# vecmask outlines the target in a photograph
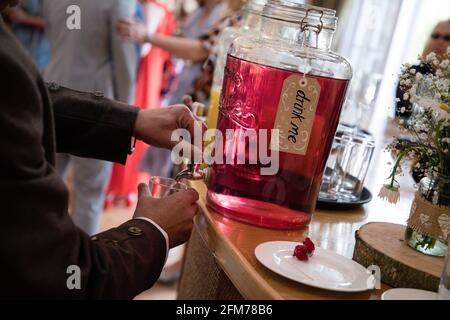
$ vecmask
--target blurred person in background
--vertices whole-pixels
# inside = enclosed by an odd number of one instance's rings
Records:
[[[132,0],[113,0],[109,1],[95,0],[44,0],[44,17],[48,24],[47,32],[51,50],[51,60],[44,74],[45,79],[77,90],[91,92],[94,96],[110,98],[130,104],[134,102],[134,86],[136,78],[137,54],[135,45],[124,41],[117,35],[115,28],[116,23],[122,18],[132,18],[136,11],[137,2]],[[110,178],[112,167],[111,163],[95,159],[88,159],[66,154],[59,154],[57,158],[57,169],[63,178],[67,178],[71,167],[73,172],[74,207],[72,211],[72,216],[75,224],[89,234],[93,234],[97,231],[100,217],[104,207],[106,189]],[[70,30],[66,25],[67,16],[66,9],[71,5],[76,5],[80,7],[81,19],[81,29]]]
[[[437,24],[431,33],[429,38],[422,53],[422,57],[425,59],[429,54],[433,53],[438,56],[442,56],[447,52],[447,48],[450,47],[450,19],[448,19],[437,23]],[[410,101],[404,99],[404,93],[399,83],[397,87],[396,95],[397,99],[396,110],[396,116],[404,121],[408,121],[413,111],[413,106]],[[416,73],[428,74],[430,71],[429,65],[425,64],[420,64],[411,66],[410,70],[415,70]],[[418,183],[423,178],[423,174],[417,168],[414,163],[411,170],[413,179]],[[419,162],[427,162],[428,159],[423,159]]]
[[[422,53],[422,57],[425,59],[430,53],[434,53],[438,56],[442,56],[450,45],[450,19],[446,20],[440,21],[435,27],[431,33],[429,38]],[[396,107],[396,116],[406,121],[410,116],[412,111],[412,107],[411,103],[403,98],[404,93],[401,89],[398,83],[396,95],[398,100]],[[430,70],[426,63],[422,65],[413,65],[410,69],[423,74],[428,74]]]
[[[438,56],[443,56],[447,51],[447,49],[450,45],[450,19],[442,21],[437,24],[434,29],[430,36],[423,53],[423,57],[425,57],[429,54],[433,52]]]
[[[202,38],[228,13],[229,9],[227,2],[223,2],[218,0],[197,0],[199,6],[186,19],[181,27],[180,35],[174,36],[168,36],[162,35],[157,32],[153,33],[148,31],[143,24],[132,20],[121,20],[117,26],[117,30],[122,37],[128,41],[139,43],[150,43],[151,45],[159,47],[167,51],[176,58],[180,59],[183,64],[182,70],[171,89],[168,100],[169,104],[173,101],[183,101],[183,96],[190,93],[196,78],[201,74],[203,63],[208,57],[210,53],[209,48],[204,45]]]
[[[224,17],[235,11],[240,7],[241,1],[197,0],[198,8],[191,13],[185,20],[181,28],[180,36],[168,36],[162,35],[157,32],[153,33],[148,31],[144,24],[138,22],[138,21],[122,19],[117,26],[118,32],[125,40],[136,43],[149,43],[153,46],[159,47],[165,50],[182,62],[182,67],[180,73],[173,82],[167,96],[167,102],[162,104],[170,104],[176,101],[181,102],[186,94],[193,95],[198,102],[207,103],[209,95],[196,95],[198,80],[202,76],[204,63],[208,58],[212,51],[211,41],[209,41],[210,34],[218,34],[218,31],[213,31],[222,29],[216,27]],[[155,148],[150,148],[144,156],[143,167],[153,175],[164,176],[172,176],[177,173],[173,171],[173,166],[170,160],[170,153],[164,150],[159,150]]]
[[[159,107],[163,80],[163,72],[166,65],[170,60],[169,52],[145,42],[140,45],[140,58],[134,104],[143,109]],[[148,182],[148,175],[139,169],[139,163],[147,147],[144,143],[137,142],[133,156],[131,157],[126,166],[115,164],[113,168],[113,172],[107,194],[107,204],[108,206],[120,203],[124,204],[128,207],[134,205],[137,199],[136,190],[138,184],[143,181]],[[143,20],[142,24],[148,33],[157,33],[164,36],[170,36],[175,32],[176,24],[174,16],[165,4],[159,0],[140,0],[142,14]]]
[[[21,44],[29,53],[42,72],[49,62],[49,49],[45,31],[46,23],[42,16],[43,0],[21,0],[19,6],[9,8],[4,14],[13,32]]]
[[[198,1],[199,7],[183,22],[181,36],[170,36],[151,31],[142,23],[132,20],[121,20],[117,27],[119,33],[128,41],[143,44],[150,44],[154,47],[159,47],[165,50],[178,59],[178,61],[183,61],[183,69],[172,85],[168,93],[168,103],[175,101],[182,102],[190,106],[183,97],[188,94],[196,101],[207,103],[211,86],[214,67],[210,62],[216,60],[212,57],[215,52],[215,44],[220,31],[232,23],[238,23],[239,19],[229,19],[230,15],[237,16],[243,1],[237,0],[221,1]],[[140,167],[152,175],[161,176],[173,176],[177,173],[170,159],[170,151],[155,148],[150,148],[144,155]],[[180,275],[182,256],[184,248],[177,248],[170,252],[168,260],[160,278],[162,282],[171,283],[176,281]]]

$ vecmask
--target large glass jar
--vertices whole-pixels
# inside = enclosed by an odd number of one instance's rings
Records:
[[[352,72],[349,62],[337,54],[329,51],[337,21],[335,11],[281,0],[269,0],[263,9],[261,31],[256,35],[242,36],[233,41],[228,54],[220,103],[218,126],[220,135],[215,137],[215,149],[223,152],[223,164],[215,163],[212,167],[208,189],[208,205],[227,217],[260,226],[281,229],[299,229],[309,224],[315,205],[327,157],[329,153]],[[263,158],[264,150],[270,159]]]
[[[208,128],[215,128],[217,124],[219,106],[219,102],[223,79],[225,66],[227,58],[228,51],[232,42],[239,36],[253,34],[259,31],[261,23],[261,13],[266,2],[266,0],[248,0],[241,10],[241,22],[239,25],[235,25],[225,28],[221,33],[218,40],[217,49],[217,59],[216,57],[212,86],[210,96],[210,104],[208,112],[207,124]]]
[[[437,216],[435,220],[431,215],[435,215],[436,206],[439,206],[443,210],[450,211],[450,178],[439,175],[434,175],[432,179],[425,177],[420,181],[418,191],[424,202],[421,202],[419,210],[411,211],[423,216],[418,218],[424,223],[432,223],[436,225],[435,228],[448,228],[450,212],[446,219]],[[440,239],[427,234],[421,233],[419,228],[412,226],[411,216],[405,232],[405,239],[409,246],[424,254],[434,256],[445,256],[448,249],[444,239],[445,235]],[[415,205],[417,208],[419,202],[416,199]],[[437,213],[437,215],[444,216],[446,214]],[[435,229],[430,227],[430,230]]]

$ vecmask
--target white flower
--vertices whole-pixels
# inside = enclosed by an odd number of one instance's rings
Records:
[[[418,134],[418,137],[422,140],[426,140],[427,138],[427,134],[425,133],[422,133]],[[428,152],[430,153],[430,149]],[[432,155],[432,150],[431,153]]]
[[[450,108],[449,106],[445,104],[441,104],[437,109],[437,111],[438,119],[449,120],[450,118]]]
[[[416,69],[411,69],[409,70],[410,74],[415,75],[417,73]]]
[[[416,80],[419,81],[423,79],[423,74],[419,72],[416,74]]]
[[[447,89],[449,85],[447,82],[448,81],[443,80],[439,80],[436,82],[436,86],[438,89],[439,90],[443,91]]]
[[[399,188],[397,187],[386,184],[381,189],[378,195],[381,199],[386,200],[391,204],[395,204],[399,202],[400,198]]]
[[[437,57],[435,52],[432,52],[430,53],[426,56],[425,61],[428,63],[432,63],[436,58]]]
[[[448,68],[450,64],[450,60],[446,59],[447,60],[443,60],[440,65],[439,67],[443,69],[444,69]]]
[[[404,101],[409,100],[409,96],[410,97],[408,93],[405,93],[403,96],[403,100],[406,100]]]
[[[431,109],[435,109],[439,108],[440,104],[438,101],[429,97],[423,97],[419,99],[418,104],[424,108]]]
[[[403,106],[400,110],[400,114],[401,112],[402,114],[406,112],[406,108],[404,107]]]
[[[442,70],[440,69],[439,68],[436,72],[436,76],[441,77],[445,76],[444,75]]]

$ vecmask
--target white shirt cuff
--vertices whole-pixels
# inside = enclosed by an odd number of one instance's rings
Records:
[[[139,219],[147,221],[153,225],[161,232],[165,239],[166,243],[166,251],[165,264],[167,261],[169,249],[169,238],[167,232],[163,229],[156,223],[152,220],[148,218],[144,217],[137,217],[134,219]]]

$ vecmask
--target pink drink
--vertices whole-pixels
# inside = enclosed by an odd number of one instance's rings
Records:
[[[322,176],[337,126],[347,87],[349,81],[316,76],[307,76],[316,79],[320,86],[320,95],[312,126],[308,147],[305,156],[280,151],[279,170],[276,175],[266,176],[260,174],[261,164],[215,164],[208,188],[208,205],[227,217],[259,226],[280,229],[298,229],[309,224],[321,183]],[[269,131],[274,128],[279,103],[284,81],[290,76],[302,74],[239,59],[228,55],[227,64],[222,92],[218,126],[224,137],[226,129],[246,129],[251,128],[256,130],[265,129]],[[230,150],[224,145],[224,158],[229,152],[236,153],[237,149]],[[250,157],[247,149],[245,157]]]

